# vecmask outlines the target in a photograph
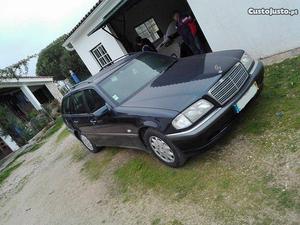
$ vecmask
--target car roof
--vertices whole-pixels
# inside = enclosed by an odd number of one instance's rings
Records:
[[[70,96],[72,94],[77,91],[88,87],[92,85],[90,84],[96,84],[100,82],[106,78],[114,72],[132,60],[143,54],[142,52],[137,52],[139,53],[131,53],[123,56],[113,61],[111,65],[105,67],[96,74],[87,79],[88,80],[83,81],[72,87],[72,90],[65,95],[64,97]]]

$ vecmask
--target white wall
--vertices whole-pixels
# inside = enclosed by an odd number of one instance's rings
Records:
[[[113,60],[118,58],[127,53],[121,49],[119,44],[113,37],[102,30],[99,30],[90,36],[87,35],[88,31],[84,32],[80,37],[73,41],[72,40],[72,45],[83,61],[88,68],[92,75],[96,74],[101,68],[101,67],[93,56],[91,52],[90,51],[100,43],[102,43],[105,48],[110,56]],[[98,24],[98,21],[91,26],[91,30],[92,29]]]
[[[46,83],[45,85],[49,91],[56,100],[61,103],[62,101],[63,96],[59,90],[56,84],[52,82],[53,83]]]
[[[247,51],[256,58],[259,58],[268,56],[295,48],[300,47],[300,15],[292,16],[254,16],[248,15],[248,8],[267,8],[271,7],[276,8],[288,8],[293,9],[299,7],[299,0],[264,0],[253,0],[249,1],[243,0],[217,0],[213,1],[209,0],[187,0],[201,28],[212,50],[215,51],[229,49],[243,49]],[[122,45],[111,36],[102,30],[99,30],[90,36],[86,36],[93,28],[101,22],[100,16],[95,15],[92,19],[77,30],[76,34],[72,37],[71,42],[77,52],[92,74],[97,73],[101,68],[97,61],[95,60],[90,51],[101,42],[113,60],[127,53],[122,46]]]
[[[217,0],[213,1],[209,0],[187,0],[197,19],[209,44],[213,51],[228,49],[244,49],[257,58],[268,56],[295,48],[300,46],[300,15],[290,16],[254,16],[248,15],[248,8],[267,8],[271,7],[276,8],[288,8],[292,9],[299,8],[299,0],[253,0],[249,1],[243,0]]]

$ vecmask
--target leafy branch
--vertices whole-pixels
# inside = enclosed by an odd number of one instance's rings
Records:
[[[17,78],[17,80],[20,76],[25,75],[28,73],[28,64],[31,59],[37,57],[37,54],[36,54],[29,56],[24,59],[23,59],[18,62],[3,69],[0,69],[0,79],[11,78]]]

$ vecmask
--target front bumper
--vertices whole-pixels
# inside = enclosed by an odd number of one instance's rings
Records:
[[[217,140],[225,134],[232,122],[234,118],[239,115],[234,111],[233,106],[235,104],[240,100],[253,84],[255,81],[259,88],[259,90],[256,95],[258,95],[261,91],[263,86],[264,70],[263,64],[259,61],[256,61],[249,74],[250,74],[249,80],[245,83],[241,90],[227,103],[222,107],[217,108],[200,122],[196,124],[191,128],[187,130],[180,132],[169,134],[167,136],[175,145],[186,153],[190,153],[201,150],[213,144]]]

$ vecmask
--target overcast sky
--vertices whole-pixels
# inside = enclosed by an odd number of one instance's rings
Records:
[[[39,0],[0,0],[1,13],[0,14],[0,68],[3,68],[12,64],[29,55],[37,53],[61,35],[70,31],[92,7],[98,0],[53,0],[49,1]],[[31,62],[29,75],[33,75],[35,62]]]

